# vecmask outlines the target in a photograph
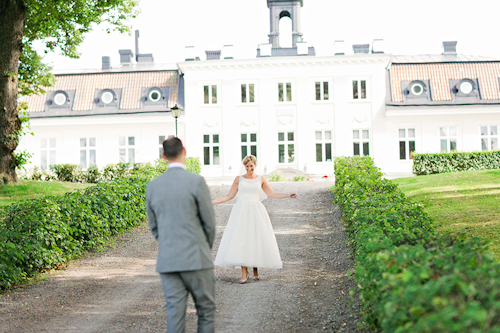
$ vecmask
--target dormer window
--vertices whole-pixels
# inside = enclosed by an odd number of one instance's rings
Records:
[[[416,96],[420,96],[425,90],[424,86],[420,83],[418,82],[416,82],[411,85],[411,93]]]
[[[100,98],[103,104],[107,104],[106,105],[111,103],[114,101],[115,97],[112,91],[106,90],[101,93],[101,98]]]
[[[104,107],[108,110],[115,108],[118,109],[122,91],[121,89],[104,89],[100,90],[98,88],[95,92],[94,99],[95,105],[98,109]]]
[[[429,81],[417,80],[411,81],[401,81],[401,87],[404,101],[414,103],[428,103],[430,100]]]
[[[453,80],[449,80],[452,96],[454,100],[461,100],[465,98],[470,102],[472,97],[472,101],[476,100],[480,100],[478,85],[476,80],[465,78],[466,79]]]
[[[63,106],[68,100],[68,97],[66,93],[62,91],[58,91],[54,96],[53,100],[55,105],[59,106]]]
[[[148,95],[148,97],[149,101],[154,102],[158,102],[162,100],[162,93],[159,89],[153,88],[155,89],[151,89]]]
[[[462,81],[462,82],[459,87],[460,92],[462,92],[464,94],[470,94],[473,90],[474,88],[471,82],[467,81]]]

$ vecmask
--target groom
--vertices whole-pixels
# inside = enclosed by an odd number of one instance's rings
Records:
[[[214,332],[215,306],[215,281],[211,251],[215,234],[215,217],[208,187],[202,177],[186,171],[186,151],[180,139],[173,137],[163,142],[163,158],[169,161],[168,170],[147,185],[146,203],[149,226],[159,245],[157,268],[161,278],[166,301],[167,321],[168,333],[185,332],[185,318],[188,293],[192,295],[196,305],[198,317],[198,332]]]

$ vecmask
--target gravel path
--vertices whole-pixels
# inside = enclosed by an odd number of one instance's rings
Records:
[[[348,257],[345,233],[340,222],[340,211],[332,203],[332,196],[328,189],[332,182],[303,182],[299,183],[271,183],[275,192],[299,192],[300,200],[279,200],[267,199],[263,201],[270,214],[283,262],[283,270],[260,270],[261,281],[253,281],[239,286],[240,270],[216,268],[217,332],[357,332],[356,324],[359,307],[356,297],[352,310],[349,305],[349,291],[355,284],[352,279],[346,279],[347,270],[352,268],[352,262]],[[116,246],[97,253],[93,253],[71,263],[67,269],[50,274],[47,281],[0,295],[0,332],[164,332],[166,327],[165,307],[160,280],[155,268],[157,246],[145,224],[120,237]],[[234,201],[215,206],[217,218],[217,237],[213,252],[214,256]],[[196,332],[196,314],[194,305],[191,301],[188,306],[187,323],[187,332]],[[227,194],[230,185],[211,187],[213,198]]]

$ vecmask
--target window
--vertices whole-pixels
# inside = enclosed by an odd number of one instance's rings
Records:
[[[399,142],[399,150],[400,160],[405,160],[412,159],[412,154],[415,150],[415,129],[411,128],[407,129],[400,129],[398,130]]]
[[[294,163],[294,132],[278,132],[278,147],[279,163]]]
[[[367,95],[367,93],[366,80],[354,80],[352,81],[353,89],[353,99],[366,99]]]
[[[220,155],[219,138],[219,134],[209,134],[203,135],[204,151],[204,165],[220,165]]]
[[[52,166],[56,164],[56,141],[55,137],[50,139],[41,139],[40,142],[41,143],[40,148],[40,154],[41,158],[40,162],[40,166],[42,170],[46,170]]]
[[[217,104],[217,85],[204,85],[204,104]]]
[[[322,100],[329,100],[329,82],[315,82],[315,91],[316,99],[317,101]]]
[[[498,137],[499,139],[498,130],[498,126],[482,126],[480,127],[481,133],[481,148],[483,151],[486,150],[494,150],[498,149]]]
[[[316,147],[316,162],[332,162],[332,131],[315,131]]]
[[[241,152],[242,160],[248,155],[253,155],[257,158],[257,134],[255,133],[242,133],[241,136]]]
[[[369,156],[369,130],[353,130],[353,155],[358,155]]]
[[[119,162],[122,163],[130,163],[131,165],[135,164],[135,137],[131,136],[131,137],[120,136],[119,139]]]
[[[80,168],[82,169],[86,169],[90,166],[96,165],[96,138],[81,138],[80,141]]]
[[[440,127],[440,151],[443,152],[448,152],[455,151],[457,148],[457,127]]]
[[[286,101],[288,102],[292,101],[292,87],[291,83],[278,83],[278,92],[279,102],[284,102],[286,97]],[[286,88],[286,92],[285,90]]]
[[[157,158],[162,159],[163,157],[163,142],[168,138],[174,137],[174,135],[169,135],[168,137],[164,136],[159,136],[159,157]]]
[[[241,84],[241,103],[255,103],[254,84]]]

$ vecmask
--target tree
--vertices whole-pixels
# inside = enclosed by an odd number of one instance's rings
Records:
[[[17,182],[17,177],[15,172],[16,160],[13,153],[18,144],[21,131],[21,122],[19,118],[17,103],[18,94],[25,95],[44,93],[43,87],[53,86],[54,78],[51,72],[51,68],[42,62],[43,57],[38,54],[33,45],[34,41],[42,41],[45,45],[45,53],[59,50],[63,55],[73,58],[79,58],[77,47],[83,42],[85,33],[89,32],[95,25],[105,22],[110,24],[108,31],[115,30],[122,32],[129,32],[131,27],[124,23],[129,18],[137,16],[137,0],[0,0],[0,184]]]

